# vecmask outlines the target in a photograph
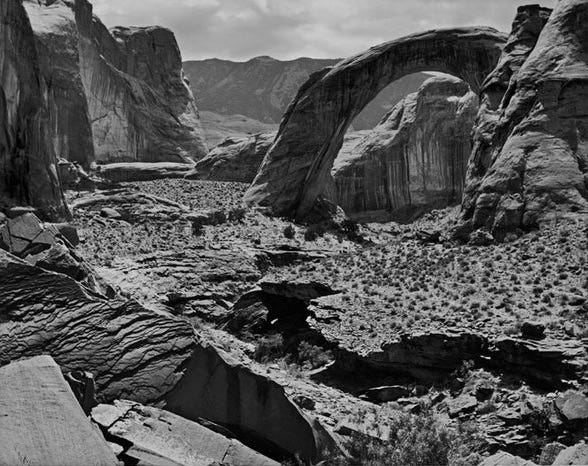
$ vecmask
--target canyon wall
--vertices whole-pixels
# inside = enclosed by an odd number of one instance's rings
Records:
[[[56,168],[56,159],[51,140],[51,126],[49,122],[47,102],[48,95],[46,85],[40,73],[39,55],[35,46],[33,34],[29,20],[20,2],[16,0],[3,0],[0,4],[0,209],[17,204],[36,206],[43,217],[55,219],[67,219],[70,215],[62,194]]]
[[[498,65],[485,82],[482,89],[482,102],[475,135],[474,149],[470,159],[459,227],[456,231],[457,236],[467,237],[468,233],[477,228],[487,228],[499,239],[510,231],[531,228],[544,221],[569,213],[588,213],[588,0],[561,0],[552,13],[536,5],[519,8],[512,32]]]
[[[471,149],[471,132],[478,108],[478,98],[463,81],[452,77],[435,77],[426,81],[418,92],[406,96],[374,130],[360,137],[353,143],[345,143],[335,161],[332,172],[333,180],[328,197],[344,209],[347,215],[358,221],[369,221],[410,220],[425,211],[459,202],[461,198],[467,162]]]
[[[301,88],[285,114],[275,141],[266,156],[259,172],[245,196],[245,200],[248,204],[266,207],[270,213],[280,216],[287,216],[302,220],[323,215],[320,200],[328,183],[333,163],[343,143],[344,136],[353,120],[370,101],[392,82],[406,75],[425,70],[443,72],[461,78],[469,84],[474,92],[478,92],[485,78],[496,65],[507,37],[494,29],[481,27],[430,31],[409,36],[374,47],[363,53],[343,61],[332,67],[313,74]]]
[[[55,150],[59,157],[78,162],[87,167],[93,162],[186,162],[203,157],[207,152],[196,106],[191,92],[184,80],[180,53],[173,32],[160,27],[136,28],[118,28],[108,31],[98,18],[92,15],[92,5],[85,0],[25,0],[24,5],[31,19],[37,47],[42,57],[41,68],[48,84],[50,116]]]

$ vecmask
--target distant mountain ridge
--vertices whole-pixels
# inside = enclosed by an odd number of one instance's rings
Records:
[[[260,56],[245,62],[237,62],[215,58],[195,61],[187,61],[183,63],[185,73],[190,82],[190,86],[200,109],[224,115],[243,115],[262,122],[272,124],[279,123],[287,107],[300,87],[312,73],[337,63],[341,59],[328,59],[300,58],[288,61],[282,61],[266,56]],[[357,130],[372,128],[379,123],[382,117],[408,93],[415,92],[430,75],[425,73],[418,73],[401,79],[384,89],[363,111],[356,119],[352,127]]]

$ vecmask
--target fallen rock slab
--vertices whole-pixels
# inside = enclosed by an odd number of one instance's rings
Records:
[[[170,178],[182,178],[194,168],[194,165],[190,163],[158,162],[151,163],[147,162],[129,162],[125,163],[116,163],[99,165],[96,173],[106,180],[113,183],[125,182],[146,181]]]
[[[92,420],[108,433],[111,440],[121,444],[123,450],[119,457],[143,464],[153,462],[157,463],[207,466],[213,463],[227,465],[276,466],[280,464],[260,454],[234,439],[228,438],[201,425],[166,411],[125,400],[116,400],[113,405],[101,404],[94,408],[91,415]]]
[[[61,465],[66,466],[89,465],[104,466],[118,464],[117,460],[103,437],[90,423],[54,360],[48,356],[39,356],[27,360],[16,362],[0,368],[0,465]]]

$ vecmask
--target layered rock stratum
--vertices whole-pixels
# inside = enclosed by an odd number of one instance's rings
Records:
[[[40,73],[40,59],[29,20],[25,11],[20,2],[15,0],[2,1],[0,8],[0,207],[16,204],[35,205],[44,216],[62,219],[69,218],[69,212],[62,194],[56,166],[57,160],[51,143],[52,129],[48,119],[48,93],[46,84]]]
[[[356,139],[354,143],[345,141],[332,169],[333,183],[329,197],[345,210],[346,214],[356,220],[409,220],[425,211],[460,202],[467,163],[471,148],[471,132],[478,106],[478,98],[462,80],[450,77],[435,77],[426,81],[417,92],[406,96],[374,130]]]
[[[311,74],[329,66],[335,65],[341,59],[323,59],[301,58],[284,62],[263,55],[244,62],[215,59],[185,62],[184,66],[192,90],[198,101],[200,109],[224,115],[242,115],[266,123],[279,123],[288,106],[301,86]],[[358,115],[354,122],[354,128],[358,130],[373,128],[387,112],[407,94],[416,90],[430,76],[424,73],[419,73],[399,80],[387,88],[369,105]]]
[[[334,161],[342,145],[344,135],[355,117],[376,95],[394,80],[423,69],[444,72],[462,78],[477,93],[485,78],[498,62],[506,36],[491,28],[462,28],[458,29],[431,31],[406,37],[374,47],[365,52],[312,75],[301,88],[285,115],[275,142],[267,155],[257,176],[245,197],[246,202],[266,207],[274,214],[304,219],[309,217],[323,194]]]
[[[191,91],[184,80],[180,52],[173,33],[162,27],[130,28],[118,27],[109,32],[98,18],[92,14],[92,5],[85,0],[67,0],[49,1],[25,0],[24,5],[31,20],[35,36],[35,44],[41,58],[41,71],[48,85],[49,117],[54,148],[58,156],[80,163],[86,168],[92,163],[140,161],[147,162],[182,162],[200,158],[207,153],[196,107]]]
[[[501,238],[508,231],[532,228],[539,222],[570,212],[588,212],[587,166],[588,162],[587,140],[588,110],[588,2],[581,0],[565,0],[558,3],[553,13],[537,6],[521,7],[513,26],[513,31],[496,68],[486,80],[482,88],[482,103],[476,131],[474,149],[468,167],[467,185],[462,204],[461,235],[482,226]]]

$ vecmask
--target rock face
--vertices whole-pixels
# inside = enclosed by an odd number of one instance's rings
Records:
[[[326,67],[335,65],[340,59],[323,59],[301,58],[290,61],[281,61],[266,56],[254,58],[242,63],[216,59],[184,62],[184,66],[192,91],[197,98],[201,109],[227,115],[239,114],[266,123],[279,123],[284,113],[300,87],[311,74]],[[355,129],[364,129],[373,128],[380,120],[382,115],[386,113],[408,93],[415,91],[429,76],[423,72],[400,79],[387,88],[369,105],[358,116],[353,124]]]
[[[227,138],[204,158],[197,162],[192,172],[185,176],[189,179],[201,179],[219,181],[231,181],[249,183],[254,179],[266,153],[274,140],[276,134],[258,134],[250,137],[241,139]]]
[[[13,465],[39,465],[46,464],[73,465],[80,464],[100,466],[110,465],[115,466],[118,462],[105,440],[97,430],[92,426],[53,359],[47,356],[38,356],[24,361],[16,362],[0,368],[0,458],[0,464]]]
[[[511,35],[498,65],[485,82],[482,89],[482,101],[474,148],[468,169],[467,184],[463,199],[460,235],[466,234],[473,229],[484,227],[500,238],[508,231],[530,228],[551,217],[569,212],[588,212],[587,166],[588,90],[588,3],[584,0],[561,0],[553,12],[534,6],[520,8]]]
[[[464,183],[467,162],[471,149],[471,131],[477,111],[478,98],[463,81],[448,77],[435,77],[426,81],[416,93],[409,95],[398,104],[373,131],[364,136],[352,145],[345,143],[335,162],[332,172],[334,181],[333,190],[329,197],[345,210],[346,214],[356,220],[409,220],[423,211],[443,207],[460,201]]]
[[[56,157],[51,145],[51,127],[47,114],[47,89],[39,70],[39,54],[36,48],[30,22],[20,2],[15,0],[6,0],[0,6],[0,187],[0,208],[18,203],[37,207],[43,216],[55,219],[65,219],[70,216],[61,191],[56,169]]]
[[[173,32],[160,27],[138,28],[116,28],[109,32],[96,16],[92,16],[92,5],[85,0],[25,0],[24,4],[32,23],[36,46],[41,56],[41,70],[48,84],[50,117],[54,147],[59,157],[80,163],[86,169],[91,162],[156,161],[180,162],[200,158],[207,153],[193,96],[183,79],[180,53]]]
[[[115,299],[108,300],[96,293],[90,291],[68,276],[43,270],[0,250],[0,365],[22,358],[49,353],[65,372],[88,371],[94,375],[100,402],[123,398],[142,403],[160,402],[168,409],[193,420],[202,417],[229,427],[241,436],[279,456],[298,453],[305,459],[316,459],[329,438],[288,399],[280,385],[240,363],[223,356],[213,347],[200,342],[191,324],[164,312],[149,311],[134,301]]]
[[[291,216],[301,220],[310,216],[318,198],[322,196],[334,161],[342,145],[344,135],[354,118],[377,94],[393,81],[407,75],[424,69],[451,74],[465,80],[476,93],[479,89],[484,79],[497,64],[506,36],[490,28],[463,28],[450,30],[431,31],[402,38],[373,48],[359,55],[341,62],[334,67],[313,74],[300,90],[285,115],[275,141],[265,159],[261,169],[245,197],[247,202],[267,207],[273,214]]]

